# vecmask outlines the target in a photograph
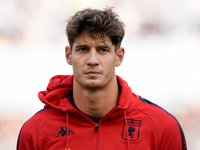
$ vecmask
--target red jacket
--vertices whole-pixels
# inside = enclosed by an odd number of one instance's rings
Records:
[[[187,150],[183,132],[177,120],[171,115],[160,107],[145,99],[133,93],[127,83],[118,76],[117,77],[121,92],[119,98],[118,105],[114,108],[111,111],[101,118],[98,124],[93,121],[86,115],[78,110],[70,103],[68,95],[72,92],[73,82],[73,76],[64,76],[60,75],[54,77],[51,79],[46,91],[39,92],[38,96],[43,103],[45,103],[45,108],[37,113],[23,125],[19,135],[17,147],[18,150]]]

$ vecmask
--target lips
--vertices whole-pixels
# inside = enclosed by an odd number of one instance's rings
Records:
[[[102,70],[88,70],[83,73],[91,77],[95,77],[101,74],[102,74]]]
[[[88,76],[94,77],[100,75],[100,73],[95,71],[90,71],[86,73]]]
[[[101,74],[97,71],[87,71],[86,74],[90,73],[89,74],[91,73],[92,74],[98,74],[96,73]]]

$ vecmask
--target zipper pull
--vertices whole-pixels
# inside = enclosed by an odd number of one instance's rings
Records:
[[[96,122],[95,129],[94,131],[97,132],[97,131],[99,127],[99,126]]]

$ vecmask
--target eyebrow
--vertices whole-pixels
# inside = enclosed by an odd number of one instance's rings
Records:
[[[89,48],[87,47],[91,47],[86,44],[77,44],[75,47],[76,48],[85,47]],[[110,49],[112,47],[105,45],[101,44],[103,45],[98,45],[95,47],[100,48],[109,48]]]
[[[74,47],[76,48],[85,47],[90,47],[86,44],[78,44]]]
[[[112,47],[105,45],[97,45],[98,48],[109,48],[110,49]]]

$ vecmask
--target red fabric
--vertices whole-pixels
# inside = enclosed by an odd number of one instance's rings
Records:
[[[139,96],[132,93],[131,89],[125,81],[118,76],[117,77],[119,85],[121,89],[121,93],[119,98],[118,105],[102,118],[99,123],[99,127],[95,133],[95,128],[96,124],[84,114],[73,107],[70,103],[66,96],[72,91],[73,83],[73,76],[63,76],[59,75],[52,78],[49,83],[46,91],[39,92],[38,96],[45,105],[45,109],[39,112],[26,122],[22,128],[19,136],[17,148],[19,150],[66,150],[64,149],[73,150],[124,150],[128,149],[133,150],[185,150],[182,145],[183,141],[179,125],[175,119],[161,108],[147,103],[141,100]]]

